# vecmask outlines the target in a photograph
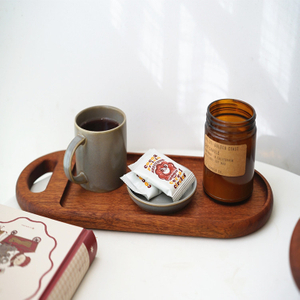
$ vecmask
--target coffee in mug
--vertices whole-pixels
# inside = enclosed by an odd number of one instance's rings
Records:
[[[102,118],[100,119],[94,119],[96,120],[87,121],[80,125],[80,127],[86,130],[93,131],[104,131],[112,129],[120,125],[119,124],[119,123],[112,119],[108,118]]]

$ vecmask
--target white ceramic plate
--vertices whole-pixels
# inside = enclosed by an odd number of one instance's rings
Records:
[[[130,188],[126,187],[132,200],[141,208],[148,212],[158,214],[168,214],[176,212],[180,210],[184,207],[191,201],[192,197],[195,192],[197,185],[197,180],[195,180],[191,186],[187,190],[180,199],[179,201],[175,202],[169,197],[163,193],[153,198],[149,201],[143,196],[134,192]]]

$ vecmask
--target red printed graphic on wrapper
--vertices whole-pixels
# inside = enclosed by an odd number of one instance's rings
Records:
[[[163,180],[169,181],[173,178],[177,171],[177,169],[172,162],[170,162],[162,161],[156,165],[155,173],[157,174],[160,179],[165,179]]]

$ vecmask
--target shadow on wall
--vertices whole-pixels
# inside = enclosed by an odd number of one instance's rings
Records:
[[[91,7],[80,1],[75,3],[71,14],[68,2],[62,1],[59,5],[49,4],[50,10],[40,4],[34,11],[25,4],[17,11],[22,23],[12,19],[13,26],[7,26],[6,37],[15,42],[4,46],[7,51],[2,60],[6,63],[8,83],[19,88],[9,88],[8,94],[12,91],[21,98],[33,96],[61,104],[68,102],[74,108],[73,99],[90,106],[102,99],[109,99],[133,116],[128,123],[129,143],[133,150],[146,150],[152,147],[159,149],[203,151],[205,114],[209,103],[220,98],[236,98],[250,103],[257,111],[257,159],[300,174],[298,131],[300,127],[300,100],[299,80],[300,76],[300,1],[294,0],[235,1],[217,0],[206,1],[188,0],[159,1],[147,0],[139,1],[112,0],[95,2]],[[38,101],[38,109],[46,115],[47,111],[43,101]],[[22,35],[21,41],[16,34],[14,40],[9,37],[14,32]],[[30,70],[27,76],[20,72],[23,68]],[[33,13],[38,18],[28,23]],[[21,29],[22,24],[31,25]]]
[[[298,159],[299,153],[299,149],[293,146],[293,142],[296,142],[289,139],[283,139],[278,137],[272,136],[268,136],[264,135],[257,138],[257,143],[256,160],[271,164],[278,167],[292,172],[300,175],[300,160]]]
[[[204,4],[200,1],[146,1],[138,2],[135,11],[126,11],[129,7],[121,0],[112,0],[110,10],[112,24],[119,36],[130,42],[142,67],[152,78],[155,85],[149,93],[153,95],[153,91],[157,89],[165,108],[169,110],[181,120],[181,126],[190,135],[182,135],[188,148],[203,148],[205,115],[207,105],[217,99],[231,97],[243,100],[253,105],[257,112],[257,124],[258,130],[256,159],[288,170],[300,175],[300,162],[296,159],[300,146],[294,138],[300,125],[295,113],[300,107],[298,102],[299,90],[295,81],[299,74],[299,58],[300,6],[296,1],[286,2],[279,1],[245,2],[208,1]],[[170,140],[169,147],[177,147]],[[169,129],[163,127],[161,134]]]

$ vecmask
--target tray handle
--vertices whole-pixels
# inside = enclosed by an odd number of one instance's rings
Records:
[[[21,208],[27,211],[33,211],[33,202],[38,201],[42,197],[47,198],[51,198],[51,202],[59,204],[61,199],[61,196],[68,182],[63,169],[63,163],[64,151],[57,151],[41,157],[35,160],[26,167],[21,173],[17,181],[16,188],[16,197],[19,204]],[[41,192],[37,193],[31,191],[31,188],[36,180],[40,177],[48,172],[52,172],[51,177],[45,190]],[[55,182],[61,182],[58,186]]]

